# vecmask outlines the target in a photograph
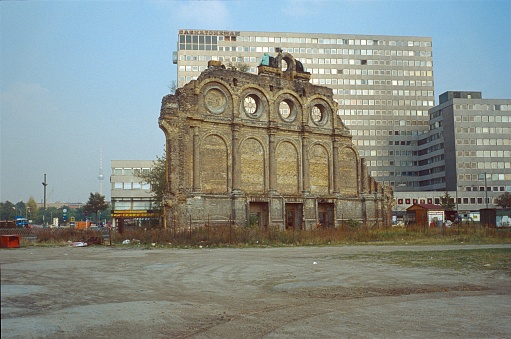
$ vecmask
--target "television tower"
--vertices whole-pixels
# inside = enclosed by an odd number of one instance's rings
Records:
[[[99,194],[102,195],[103,195],[102,191],[103,187],[103,180],[104,178],[102,164],[102,146],[100,146],[100,155],[99,172],[98,178],[99,182]]]

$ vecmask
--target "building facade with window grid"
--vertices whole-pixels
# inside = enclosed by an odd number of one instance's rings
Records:
[[[113,226],[116,227],[122,219],[128,225],[134,226],[149,225],[151,219],[158,219],[160,214],[154,211],[160,207],[155,203],[151,189],[150,184],[143,182],[137,173],[148,173],[154,165],[154,160],[111,160],[111,175],[110,179],[111,185],[111,213]]]
[[[275,56],[277,47],[293,55],[312,74],[311,83],[332,88],[335,99],[339,105],[338,113],[353,135],[353,141],[359,151],[360,156],[366,158],[370,174],[378,181],[391,186],[397,191],[420,190],[418,143],[419,137],[429,129],[428,110],[434,106],[434,92],[432,38],[428,37],[302,33],[256,32],[205,30],[183,30],[178,31],[177,49],[172,58],[177,67],[177,84],[179,88],[197,77],[207,66],[208,61],[217,60],[228,66],[247,66],[250,73],[255,73],[265,52]]]
[[[450,191],[457,204],[459,210],[475,210],[488,207],[495,208],[495,199],[505,192],[511,192],[511,99],[484,99],[481,92],[448,91],[440,95],[440,104],[430,109],[430,131],[422,136],[419,142],[420,185],[421,190],[434,191]]]

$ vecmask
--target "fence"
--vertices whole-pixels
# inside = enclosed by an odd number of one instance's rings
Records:
[[[16,228],[4,228],[0,229],[0,235],[18,235],[23,239],[41,242],[50,241],[87,241],[97,243],[102,243],[105,241],[110,239],[110,231],[106,228],[99,228],[94,230],[90,229],[86,230],[80,230],[69,228],[23,228],[20,227]]]

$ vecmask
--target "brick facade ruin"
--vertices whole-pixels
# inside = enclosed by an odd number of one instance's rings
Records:
[[[350,220],[360,221],[370,226],[390,226],[392,193],[390,188],[384,187],[369,176],[364,159],[359,157],[349,132],[337,114],[337,106],[331,89],[309,83],[310,74],[304,71],[303,66],[288,53],[279,53],[275,58],[265,54],[257,75],[226,68],[220,62],[210,61],[206,70],[195,80],[163,98],[159,121],[166,138],[167,176],[167,191],[165,203],[165,215],[167,226],[222,224],[233,222],[239,225],[254,225],[284,228],[309,229],[316,227],[338,227]]]

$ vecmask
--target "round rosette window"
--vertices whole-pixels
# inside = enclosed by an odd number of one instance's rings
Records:
[[[328,120],[328,113],[329,111],[325,105],[321,104],[318,103],[313,105],[310,112],[312,121],[317,125],[325,125]]]
[[[260,97],[255,94],[249,94],[244,97],[244,98],[242,103],[244,112],[250,117],[253,118],[257,118],[261,116],[262,110],[262,103]]]
[[[216,114],[220,114],[224,112],[226,108],[227,104],[227,99],[225,94],[220,88],[216,87],[211,87],[213,88],[208,89],[205,95],[204,100],[206,108],[212,113]]]
[[[296,119],[297,111],[295,102],[292,102],[294,101],[289,99],[285,99],[281,101],[280,101],[278,109],[280,118],[285,121],[287,122],[291,122],[295,120]]]

